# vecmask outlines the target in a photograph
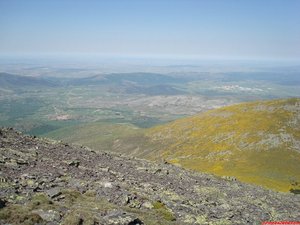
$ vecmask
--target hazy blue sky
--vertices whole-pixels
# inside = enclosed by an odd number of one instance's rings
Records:
[[[300,58],[300,0],[162,0],[81,0],[0,0],[0,53],[90,53],[132,55],[167,55],[178,56],[195,55],[204,58],[272,58],[279,59]]]

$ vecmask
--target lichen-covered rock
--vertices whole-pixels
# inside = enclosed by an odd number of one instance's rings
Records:
[[[113,210],[115,211],[108,212],[108,214],[103,218],[105,221],[107,225],[140,225],[145,224],[138,218],[137,218],[133,215],[121,210]]]
[[[58,222],[60,219],[60,215],[57,211],[51,210],[45,210],[40,209],[32,211],[32,213],[38,214],[44,221],[51,222]]]
[[[54,198],[59,196],[60,194],[61,196],[61,189],[59,188],[52,188],[48,190],[46,190],[46,194],[51,198]]]

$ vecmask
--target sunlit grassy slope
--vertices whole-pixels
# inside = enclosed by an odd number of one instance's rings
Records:
[[[113,151],[111,150],[120,151],[120,149],[115,149],[118,145],[118,140],[120,139],[124,140],[131,139],[135,147],[138,143],[138,137],[143,134],[143,130],[136,127],[130,124],[115,124],[99,122],[95,122],[87,124],[80,125],[76,125],[56,130],[52,132],[46,134],[46,137],[65,141],[69,143],[81,144],[82,145],[87,146],[96,150]],[[127,150],[129,154],[131,149],[128,142],[127,148],[130,148]],[[135,141],[132,139],[137,139]]]
[[[217,175],[226,176],[233,176],[242,181],[253,183],[281,191],[287,191],[291,188],[294,188],[290,185],[296,181],[300,182],[300,99],[290,99],[286,100],[279,100],[256,102],[240,104],[209,111],[192,117],[181,119],[171,123],[153,128],[148,130],[146,135],[151,138],[153,142],[157,142],[161,143],[161,150],[153,154],[149,154],[147,158],[156,159],[164,158],[170,162],[179,164],[184,167],[200,171],[211,172]]]
[[[239,104],[210,111],[190,117],[177,120],[173,122],[148,129],[140,129],[127,124],[108,124],[98,123],[61,129],[48,135],[57,139],[63,139],[69,142],[74,142],[86,145],[95,149],[107,150],[154,160],[165,160],[194,170],[212,173],[221,176],[233,176],[242,181],[281,191],[288,191],[292,188],[300,188],[291,184],[300,183],[300,99],[293,99],[264,101]]]

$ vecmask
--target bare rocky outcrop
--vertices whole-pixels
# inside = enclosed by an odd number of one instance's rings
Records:
[[[235,179],[223,179],[207,174],[192,172],[167,163],[157,164],[145,161],[104,152],[96,152],[85,147],[58,142],[47,139],[40,139],[22,134],[12,129],[2,128],[0,132],[0,224],[102,224],[123,224],[127,225],[150,224],[259,224],[263,221],[289,220],[294,221],[300,220],[300,196],[289,193],[279,193],[242,183]]]

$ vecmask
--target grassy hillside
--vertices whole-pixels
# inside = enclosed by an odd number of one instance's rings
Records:
[[[82,126],[63,129],[48,136],[86,145],[95,149],[101,149],[119,152],[158,161],[163,160],[194,170],[207,172],[222,176],[231,176],[245,182],[257,184],[269,188],[281,191],[288,191],[292,188],[298,189],[296,182],[300,183],[300,99],[289,99],[285,100],[278,100],[255,102],[239,104],[210,111],[145,130],[136,128],[130,125],[122,124],[113,125],[96,123]]]
[[[58,140],[62,140],[71,143],[80,144],[97,150],[121,152],[133,155],[133,151],[136,146],[144,144],[144,130],[136,127],[130,124],[114,124],[110,123],[96,122],[97,123],[92,123],[80,125],[76,125],[56,130],[45,135],[46,137],[51,138]],[[129,140],[128,142],[119,148],[119,142],[125,140]]]
[[[282,191],[287,191],[294,186],[290,185],[300,180],[300,99],[290,99],[286,100],[279,100],[256,102],[240,104],[209,111],[192,117],[181,119],[166,125],[156,127],[148,130],[146,134],[152,141],[161,143],[161,149],[153,154],[149,154],[148,158],[156,160],[163,158],[170,162],[182,165],[184,167],[200,171],[211,172],[217,175],[224,176],[233,176],[242,181],[261,185],[270,188]]]

